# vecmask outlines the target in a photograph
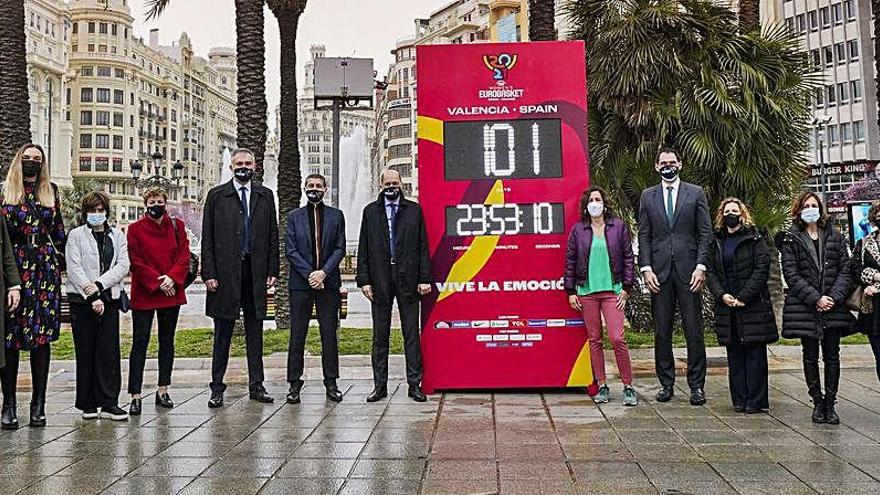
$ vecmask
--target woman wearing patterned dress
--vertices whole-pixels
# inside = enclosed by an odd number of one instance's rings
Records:
[[[27,144],[20,149],[10,166],[3,188],[1,215],[5,218],[22,284],[20,305],[17,310],[5,316],[5,349],[6,365],[0,373],[4,408],[13,410],[9,418],[5,414],[2,429],[14,429],[19,426],[15,415],[16,387],[20,351],[29,351],[33,387],[30,409],[30,427],[40,427],[46,425],[45,403],[50,357],[50,343],[59,338],[60,316],[62,255],[66,238],[57,187],[51,183],[48,165],[42,148],[35,144]]]

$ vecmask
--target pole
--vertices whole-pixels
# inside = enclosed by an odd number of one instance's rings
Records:
[[[343,102],[340,98],[334,98],[332,110],[332,130],[333,134],[332,167],[331,196],[331,202],[333,206],[340,208],[339,200],[340,170],[340,131],[341,110]]]
[[[48,123],[48,134],[46,146],[46,161],[48,164],[50,172],[52,172],[51,152],[52,146],[52,131],[53,109],[53,88],[52,79],[49,77],[48,82],[49,99],[48,106],[49,110]]]
[[[826,200],[826,171],[824,155],[824,130],[820,133],[820,138],[818,142],[819,150],[819,164],[821,177],[820,180],[820,187],[822,203],[825,204]]]

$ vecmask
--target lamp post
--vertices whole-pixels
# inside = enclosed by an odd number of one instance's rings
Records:
[[[820,193],[823,204],[826,203],[826,168],[824,150],[824,144],[826,135],[827,127],[832,121],[832,117],[827,115],[813,117],[812,124],[815,131],[818,156],[818,160],[817,164],[820,170]],[[830,144],[829,146],[829,161],[830,159]]]
[[[135,160],[131,165],[131,174],[136,188],[157,187],[161,187],[168,190],[174,190],[180,188],[180,181],[182,177],[184,167],[178,159],[171,167],[171,178],[168,177],[161,173],[163,156],[159,151],[149,156],[153,160],[152,175],[142,179],[144,168],[143,163],[139,160]]]

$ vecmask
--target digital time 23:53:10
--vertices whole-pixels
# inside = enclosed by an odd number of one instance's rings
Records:
[[[539,202],[541,203],[469,204],[462,204],[446,207],[446,234],[450,236],[475,236],[531,234],[555,234],[562,233],[565,225],[564,216],[564,205],[560,203]]]

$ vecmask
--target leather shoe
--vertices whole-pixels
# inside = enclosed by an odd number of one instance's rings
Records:
[[[286,396],[286,404],[298,404],[301,402],[300,389],[295,387],[291,387],[288,394]]]
[[[29,426],[34,427],[45,427],[47,423],[47,419],[45,413],[45,402],[41,400],[36,402],[32,402],[30,406],[30,421]]]
[[[3,404],[2,411],[2,420],[0,420],[0,426],[4,430],[15,430],[19,428],[19,423],[17,417],[16,403],[9,403],[7,404]]]
[[[329,400],[337,403],[343,401],[343,395],[337,386],[328,386],[326,389],[326,395]]]
[[[671,400],[674,396],[674,391],[671,386],[667,387],[663,386],[661,390],[657,392],[655,398],[657,402],[667,402]]]
[[[172,409],[174,406],[174,404],[170,397],[168,393],[160,394],[157,391],[155,399],[155,404],[160,407],[167,409]]]
[[[706,399],[705,392],[701,389],[698,388],[691,390],[690,404],[694,406],[700,406],[706,404]]]
[[[142,412],[142,399],[136,399],[132,398],[130,405],[129,414],[131,416],[140,416]]]
[[[211,398],[208,402],[208,408],[218,408],[223,406],[224,400],[224,392],[212,392]]]
[[[259,388],[261,389],[256,389],[250,392],[250,399],[258,402],[263,403],[270,404],[274,402],[274,398],[268,394],[264,388]]]
[[[376,387],[368,397],[367,396],[366,402],[371,403],[376,402],[387,397],[387,387]]]
[[[427,397],[421,389],[419,385],[410,385],[409,387],[408,396],[417,402],[427,402]]]

